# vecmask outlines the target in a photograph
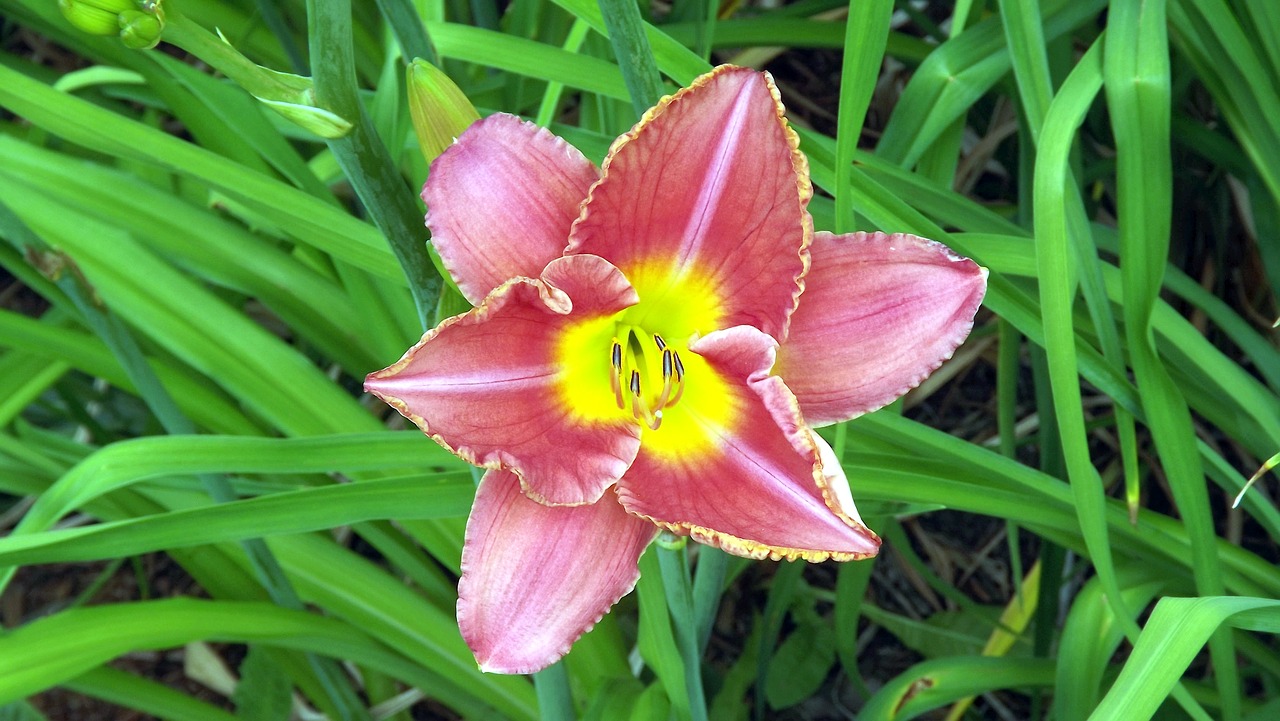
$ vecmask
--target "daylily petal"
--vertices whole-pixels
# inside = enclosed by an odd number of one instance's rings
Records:
[[[808,263],[807,247],[813,230],[806,207],[812,193],[805,158],[798,150],[798,138],[785,122],[779,96],[768,74],[724,65],[703,76],[647,112],[635,128],[615,142],[603,164],[601,179],[592,189],[581,218],[574,224],[568,252],[594,253],[611,261],[627,275],[646,301],[663,306],[661,295],[680,292],[691,273],[695,287],[712,296],[718,314],[701,333],[738,324],[751,325],[779,338],[784,332]]]
[[[709,435],[711,442],[692,444],[686,452],[668,452],[659,444],[650,444],[648,435],[635,463],[618,484],[618,497],[626,509],[675,532],[688,533],[696,540],[739,555],[755,558],[826,560],[851,560],[876,554],[880,539],[844,508],[852,503],[841,471],[824,467],[816,439],[802,420],[796,400],[779,377],[770,375],[776,342],[753,327],[741,326],[709,334],[690,347],[736,391],[733,401],[740,422],[725,424],[697,418],[698,430]],[[685,407],[682,401],[671,413],[698,414],[698,407]]]
[[[515,278],[496,290],[477,309],[447,320],[428,333],[395,364],[368,376],[365,388],[398,410],[439,443],[470,462],[490,468],[506,467],[520,476],[531,498],[553,504],[594,503],[629,467],[639,448],[639,431],[634,420],[620,416],[581,418],[570,402],[559,344],[566,331],[594,318],[606,317],[636,302],[635,293],[617,269],[596,256],[582,255],[552,260],[539,280]]]
[[[518,276],[537,277],[549,262],[563,253],[571,226],[590,187],[599,175],[595,168],[577,149],[542,128],[511,115],[498,114],[476,122],[433,163],[421,196],[428,206],[427,223],[432,232],[432,242],[465,297],[474,305],[505,281]]]
[[[574,507],[546,507],[525,497],[512,473],[490,470],[481,481],[467,527],[462,558],[457,615],[460,630],[484,671],[523,674],[545,668],[568,652],[572,643],[595,625],[618,600],[632,590],[639,577],[638,560],[658,530],[653,525],[627,514],[610,492],[596,504]]]
[[[824,498],[832,509],[844,513],[859,524],[865,525],[855,505],[849,482],[839,458],[827,441],[814,432],[811,437],[817,447],[822,466],[826,494]]]
[[[985,291],[987,271],[971,260],[959,257],[942,244],[907,234],[860,233],[838,236],[819,231],[811,248],[813,263],[799,309],[793,314],[789,334],[781,347],[775,371],[798,398],[806,421],[817,426],[852,418],[884,406],[917,385],[952,354],[968,334]]]

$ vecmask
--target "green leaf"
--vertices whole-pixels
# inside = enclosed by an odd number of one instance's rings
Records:
[[[1276,633],[1280,628],[1280,601],[1262,598],[1220,596],[1193,598],[1164,598],[1157,604],[1115,683],[1090,716],[1090,721],[1144,721],[1151,718],[1199,651],[1221,625]]]
[[[63,686],[71,691],[160,718],[175,721],[235,721],[235,715],[156,681],[148,680],[104,664],[66,682]]]
[[[47,721],[46,717],[37,710],[28,701],[17,701],[0,706],[0,721]]]
[[[964,656],[927,661],[916,665],[894,678],[874,695],[862,709],[859,715],[860,721],[906,721],[949,703],[995,689],[1025,689],[1052,685],[1054,669],[1052,659],[1013,659],[1001,657]]]
[[[769,705],[775,709],[789,708],[814,694],[822,685],[835,662],[835,638],[828,625],[816,623],[806,623],[798,626],[778,647],[770,660],[765,692]]]
[[[239,679],[232,698],[236,708],[237,717],[246,721],[275,721],[289,716],[292,704],[292,687],[288,677],[259,646],[251,645],[248,654],[239,667]]]
[[[82,527],[10,536],[0,539],[0,565],[24,565],[55,562],[95,560],[244,539],[321,530],[372,520],[389,519],[432,519],[466,516],[475,488],[466,477],[426,484],[420,476],[308,489]]]
[[[84,607],[42,618],[0,637],[0,701],[10,701],[68,680],[110,659],[131,651],[175,647],[194,640],[255,641],[358,660],[411,683],[423,675],[411,664],[342,621],[301,612],[285,610],[266,603],[201,601],[190,599],[173,599],[163,601]]]

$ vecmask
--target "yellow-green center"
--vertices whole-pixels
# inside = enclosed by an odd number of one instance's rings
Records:
[[[722,326],[723,307],[710,277],[667,263],[641,263],[623,271],[641,299],[636,305],[611,315],[587,318],[566,329],[557,346],[562,401],[574,416],[584,423],[632,420],[641,424],[646,449],[663,455],[682,456],[709,442],[713,429],[730,425],[739,404],[727,381],[700,356],[687,351],[692,340]]]

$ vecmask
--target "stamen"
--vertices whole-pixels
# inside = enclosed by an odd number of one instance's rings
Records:
[[[683,394],[685,369],[678,353],[672,350],[673,366],[674,366],[673,385],[674,391],[669,400],[664,403],[663,407],[668,407],[673,406],[679,401]]]
[[[661,422],[661,415],[655,415],[645,402],[642,393],[640,375],[639,370],[632,370],[629,390],[632,395],[632,413],[639,420],[643,420],[651,430],[657,430]]]
[[[663,388],[655,407],[660,412],[661,409],[667,407],[672,389],[673,362],[674,354],[672,350],[665,348],[663,349],[662,364]]]
[[[655,383],[652,352],[640,341],[647,333],[633,325],[620,325],[610,347],[610,382],[618,407],[625,410],[629,404],[633,417],[655,431],[661,425],[664,409],[675,404],[682,396],[685,370],[678,353],[657,333],[649,334],[661,356],[660,366],[662,377],[661,391],[652,400],[645,396],[642,382],[644,377]]]
[[[625,408],[624,398],[621,386],[621,377],[623,372],[622,361],[622,345],[616,337],[612,341],[611,356],[611,365],[612,369],[611,378],[611,384],[615,397],[618,408],[623,409]]]

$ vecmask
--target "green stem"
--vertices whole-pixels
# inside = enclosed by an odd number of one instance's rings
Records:
[[[757,658],[757,671],[754,718],[758,720],[765,718],[765,701],[764,690],[767,684],[768,667],[781,630],[784,617],[791,603],[806,565],[805,561],[791,561],[777,564],[772,586],[768,594],[762,622],[759,654]]]
[[[404,59],[421,58],[438,67],[441,62],[422,20],[410,0],[376,0],[381,13],[393,32],[400,46]]]
[[[707,546],[699,546],[698,556],[692,594],[693,610],[696,629],[697,648],[700,654],[704,653],[710,638],[716,613],[719,606],[730,559],[729,555],[718,549]]]
[[[662,81],[647,38],[636,0],[598,0],[607,31],[637,115],[641,116],[661,99],[664,93]]]
[[[1017,380],[1021,365],[1021,335],[1011,323],[1001,318],[998,325],[999,348],[997,366],[997,426],[999,434],[999,449],[1001,454],[1008,458],[1016,458],[1016,426]],[[1023,567],[1018,540],[1019,536],[1019,527],[1014,521],[1006,521],[1007,532],[1006,536],[1011,562],[1011,574],[1016,593],[1020,595],[1022,590]]]
[[[840,564],[837,573],[834,613],[834,631],[838,639],[836,644],[838,656],[850,682],[863,698],[870,698],[871,692],[858,667],[857,659],[858,623],[873,569],[874,559],[861,562]],[[867,521],[878,527],[876,520],[868,517]]]
[[[720,3],[716,0],[704,0],[704,6],[696,21],[696,38],[695,53],[705,61],[710,62],[711,52],[714,42],[715,29],[718,18]]]
[[[277,100],[296,98],[311,81],[302,76],[292,76],[268,71],[249,60],[232,46],[190,19],[166,6],[166,17],[163,35],[164,41],[177,46],[202,60],[256,97]]]
[[[541,721],[571,721],[576,718],[568,675],[562,659],[549,667],[533,675]]]
[[[349,0],[308,0],[309,35],[317,105],[351,122],[353,126],[349,135],[327,141],[335,158],[379,229],[387,239],[407,278],[419,318],[424,329],[430,326],[442,287],[442,271],[434,266],[426,245],[426,234],[422,226],[422,213],[415,196],[395,169],[387,149],[382,145],[358,96],[351,31],[351,6]]]
[[[835,232],[846,233],[854,230],[854,204],[851,199],[852,189],[853,154],[856,149],[870,101],[875,87],[888,38],[890,19],[894,6],[893,0],[874,0],[870,2],[855,2],[851,0],[847,19],[838,110],[838,125],[835,168],[837,176],[835,187]]]
[[[470,0],[469,4],[472,15],[472,25],[489,30],[498,30],[500,22],[497,8],[493,0]]]
[[[306,72],[306,61],[288,25],[280,11],[279,4],[276,0],[258,0],[256,4],[257,9],[264,22],[278,41],[288,58],[293,72],[298,74]]]
[[[555,119],[557,110],[564,88],[563,83],[553,82],[548,82],[534,123],[548,128]],[[579,51],[591,28],[587,22],[578,17],[574,22],[562,46],[564,50],[575,53]]]
[[[701,653],[692,595],[690,570],[686,546],[686,539],[664,532],[659,538],[657,545],[658,556],[667,602],[675,629],[676,640],[684,661],[685,681],[692,721],[707,721],[707,710],[702,675]]]

